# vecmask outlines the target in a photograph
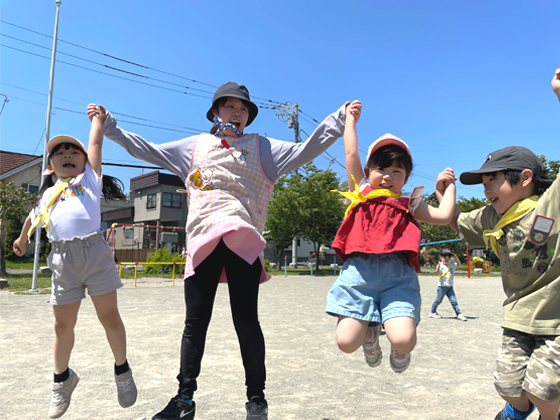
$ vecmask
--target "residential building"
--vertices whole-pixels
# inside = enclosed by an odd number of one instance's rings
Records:
[[[133,207],[102,213],[102,220],[110,226],[115,223],[128,225],[132,226],[117,226],[114,236],[115,254],[118,260],[123,260],[118,255],[117,250],[138,250],[136,254],[127,253],[133,259],[123,258],[131,261],[144,261],[149,252],[139,250],[157,251],[161,247],[167,247],[172,253],[181,252],[185,242],[185,227],[188,213],[186,195],[176,190],[185,188],[183,181],[175,175],[154,171],[130,179],[130,194]],[[111,245],[113,240],[111,236],[109,240]]]

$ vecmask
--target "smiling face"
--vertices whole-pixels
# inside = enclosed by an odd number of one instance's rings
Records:
[[[368,179],[369,184],[372,189],[388,189],[395,193],[400,193],[407,179],[406,169],[393,163],[391,165],[383,169],[379,168],[365,168],[365,173]]]
[[[223,121],[223,124],[231,123],[235,125],[240,132],[243,133],[249,117],[249,109],[240,98],[228,97],[220,103],[217,112],[214,108],[213,111],[214,115],[218,115]],[[224,136],[238,137],[230,126],[228,129],[222,132]]]
[[[87,156],[82,150],[69,143],[63,143],[56,147],[55,147],[49,156],[49,162],[48,169],[52,171],[59,178],[64,178],[77,176],[85,171],[85,165],[87,161]]]
[[[533,194],[532,181],[532,172],[528,170],[521,171],[521,179],[517,184],[513,185],[507,180],[503,171],[490,174],[483,174],[482,179],[484,187],[485,196],[490,202],[498,214],[502,215],[515,203],[529,197]]]

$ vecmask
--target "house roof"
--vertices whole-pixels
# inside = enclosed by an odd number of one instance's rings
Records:
[[[131,191],[135,191],[156,185],[167,185],[180,187],[185,188],[183,181],[177,176],[172,174],[162,173],[158,171],[154,171],[149,173],[134,177],[130,179],[130,187]]]
[[[0,178],[5,178],[12,175],[33,165],[37,163],[42,163],[42,155],[38,156],[5,151],[0,151]]]

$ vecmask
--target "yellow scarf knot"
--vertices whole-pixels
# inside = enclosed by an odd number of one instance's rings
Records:
[[[336,192],[351,200],[352,201],[345,213],[345,219],[351,211],[351,210],[360,204],[364,203],[368,200],[373,199],[379,197],[385,197],[398,198],[402,196],[402,192],[395,193],[387,189],[379,189],[370,191],[365,197],[360,190],[358,184],[352,174],[352,179],[355,185],[355,191],[344,192],[336,190],[331,190],[332,192]]]
[[[36,217],[31,226],[28,232],[28,236],[30,237],[32,230],[38,225],[39,221],[42,221],[43,226],[47,231],[47,226],[50,220],[50,210],[69,183],[73,178],[69,177],[59,181],[49,200],[46,205],[44,210]]]
[[[520,219],[535,208],[539,197],[536,194],[530,197],[516,203],[507,210],[492,230],[484,230],[483,236],[488,248],[489,241],[494,252],[499,259],[500,256],[497,242],[504,234],[502,228],[515,221]]]

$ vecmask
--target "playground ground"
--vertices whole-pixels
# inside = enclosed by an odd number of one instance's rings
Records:
[[[261,286],[260,319],[266,340],[267,354],[267,395],[270,419],[311,420],[404,420],[492,419],[503,405],[492,384],[494,361],[500,339],[501,304],[504,298],[500,277],[470,278],[457,276],[455,286],[460,306],[469,322],[457,321],[447,300],[438,309],[444,319],[431,319],[427,315],[436,291],[437,277],[420,276],[423,303],[417,343],[409,370],[400,375],[393,373],[388,364],[389,344],[385,337],[381,338],[383,361],[380,367],[373,369],[367,366],[360,350],[350,355],[339,352],[334,339],[335,318],[324,314],[325,296],[335,277],[277,276]],[[83,301],[76,329],[76,341],[70,365],[82,376],[72,398],[72,404],[62,419],[71,420],[147,419],[163,408],[176,392],[180,342],[184,316],[182,280],[174,285],[164,279],[141,279],[135,289],[130,279],[119,292],[119,304],[128,335],[129,357],[139,392],[138,401],[132,408],[122,409],[117,403],[110,350],[89,298]],[[0,420],[46,419],[50,395],[52,368],[53,316],[47,295],[20,295],[0,290]],[[220,420],[245,419],[243,369],[229,308],[227,286],[220,284],[197,392],[197,420]],[[533,414],[529,419],[536,420],[539,415]]]

